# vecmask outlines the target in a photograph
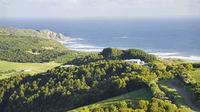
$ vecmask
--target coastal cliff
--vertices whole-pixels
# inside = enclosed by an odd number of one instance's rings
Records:
[[[71,40],[72,38],[62,35],[64,34],[54,32],[49,30],[40,30],[39,32],[43,35],[49,39],[62,40]]]
[[[56,40],[74,40],[74,38],[69,37],[62,35],[64,34],[54,32],[50,30],[46,29],[45,30],[41,30],[25,29],[21,29],[9,27],[0,26],[0,34],[8,35],[21,36],[28,36],[35,37],[46,38]]]

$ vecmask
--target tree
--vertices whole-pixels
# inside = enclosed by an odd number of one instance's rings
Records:
[[[126,49],[128,50],[124,50],[123,53],[122,58],[125,59],[141,59],[143,61],[147,62],[151,62],[157,59],[156,58],[154,55],[146,53],[145,51],[138,49]]]
[[[100,53],[102,54],[104,58],[117,59],[119,59],[120,58],[122,54],[122,50],[115,48],[107,48],[103,49],[104,50]]]

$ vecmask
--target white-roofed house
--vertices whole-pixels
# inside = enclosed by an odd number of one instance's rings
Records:
[[[129,59],[125,60],[125,61],[135,64],[141,65],[145,64],[145,62],[140,60],[141,59]]]
[[[29,72],[33,70],[31,69],[23,69],[25,70],[21,70],[21,72]]]
[[[62,65],[59,67],[68,67],[73,66],[75,65]]]

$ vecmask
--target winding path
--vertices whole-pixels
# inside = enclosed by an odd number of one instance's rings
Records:
[[[168,87],[175,89],[176,89],[180,96],[181,95],[182,96],[184,101],[187,106],[194,110],[198,112],[200,112],[200,108],[196,107],[192,102],[190,97],[189,96],[185,91],[174,84],[174,81],[170,81],[166,83]]]

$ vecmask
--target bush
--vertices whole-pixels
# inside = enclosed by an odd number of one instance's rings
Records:
[[[99,54],[103,55],[104,58],[111,59],[120,59],[120,58],[122,54],[122,50],[115,48],[107,48],[103,49],[103,51]]]
[[[194,63],[192,64],[193,68],[200,68],[200,63]]]
[[[156,60],[156,57],[154,55],[146,53],[145,51],[138,49],[127,49],[129,50],[124,50],[123,52],[122,59],[141,59],[143,61],[147,62],[151,62]]]

